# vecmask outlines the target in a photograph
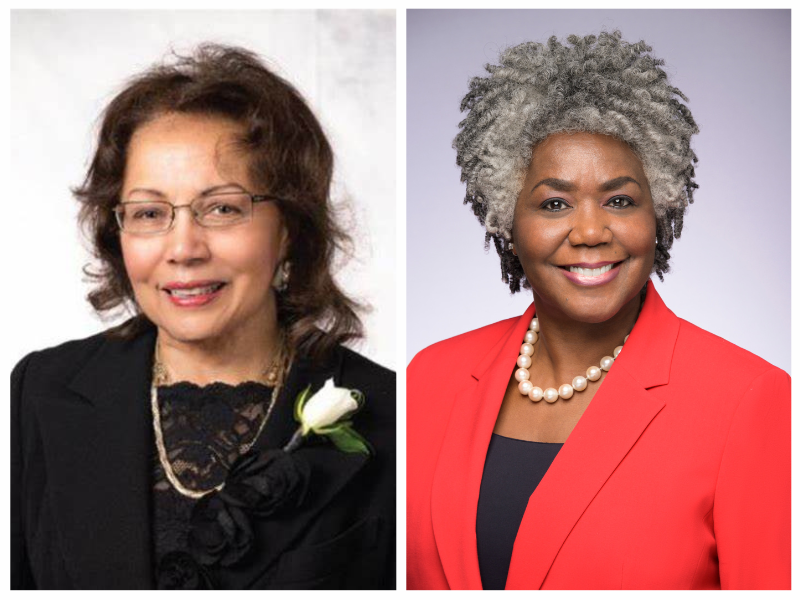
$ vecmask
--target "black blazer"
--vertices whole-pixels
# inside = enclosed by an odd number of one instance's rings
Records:
[[[27,355],[13,370],[11,378],[11,588],[80,589],[147,589],[155,586],[151,526],[152,475],[154,444],[149,396],[155,333],[154,328],[129,341],[113,340],[102,334]],[[371,457],[343,453],[323,439],[300,448],[313,468],[309,490],[301,508],[274,518],[253,520],[256,547],[240,562],[219,572],[217,586],[228,588],[284,589],[395,588],[395,374],[346,348],[338,347],[326,360],[315,363],[306,358],[298,358],[258,443],[268,447],[280,447],[289,440],[296,426],[292,416],[294,397],[310,383],[315,391],[332,375],[337,385],[360,389],[368,400],[354,419],[354,427],[371,443],[376,453]]]

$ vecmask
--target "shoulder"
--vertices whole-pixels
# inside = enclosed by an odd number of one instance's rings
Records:
[[[371,388],[391,390],[394,395],[396,378],[395,372],[377,363],[349,348],[340,345],[339,350],[341,357],[341,375],[344,382],[360,383]]]
[[[21,359],[14,368],[11,375],[12,389],[17,392],[28,391],[54,391],[68,385],[80,374],[86,377],[112,378],[117,376],[120,365],[126,365],[132,356],[140,357],[141,353],[152,352],[151,342],[154,337],[154,330],[145,330],[136,335],[126,339],[110,335],[111,328],[82,339],[72,340],[47,348],[30,353]]]
[[[406,408],[407,423],[416,430],[426,431],[428,436],[436,437],[447,419],[459,394],[464,392],[470,384],[476,382],[472,375],[474,368],[483,361],[519,320],[521,316],[515,316],[436,343],[420,351],[407,367]]]
[[[68,381],[97,351],[108,339],[105,332],[100,332],[89,337],[65,342],[58,345],[32,352],[21,359],[14,368],[12,372],[12,384],[24,378],[39,381],[47,380]]]
[[[373,427],[394,430],[396,410],[396,373],[353,350],[340,345],[337,349],[340,357],[339,385],[358,390],[365,394],[366,402],[358,417],[369,421]]]
[[[786,373],[762,358],[739,346],[695,325],[688,321],[679,318],[680,327],[675,349],[675,359],[680,362],[694,362],[699,361],[705,371],[715,370],[719,372],[730,373],[734,371],[747,378],[753,378],[771,371]]]
[[[750,405],[759,407],[767,412],[788,410],[790,402],[790,377],[786,372],[754,354],[734,344],[683,319],[679,319],[680,326],[673,353],[668,387],[670,402],[696,414],[703,413],[718,424],[729,421],[735,413]],[[696,406],[699,390],[702,390],[703,406]],[[710,412],[704,413],[707,408]]]
[[[442,373],[445,368],[448,372],[465,370],[469,371],[473,366],[466,358],[469,353],[479,349],[489,350],[500,338],[511,327],[520,319],[518,315],[435,343],[425,348],[416,354],[408,366],[408,373],[409,381],[412,377],[423,376],[433,370]]]
[[[13,427],[17,429],[22,437],[33,439],[38,436],[42,422],[50,420],[55,431],[62,428],[54,417],[53,407],[67,406],[74,401],[85,401],[76,383],[83,381],[99,388],[113,384],[121,375],[120,369],[137,362],[130,359],[138,353],[135,349],[138,343],[140,355],[144,335],[131,340],[113,339],[105,331],[82,339],[72,340],[28,354],[17,363],[11,374],[11,410]]]

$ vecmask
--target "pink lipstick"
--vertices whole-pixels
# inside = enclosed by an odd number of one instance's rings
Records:
[[[565,276],[575,284],[583,286],[596,286],[605,284],[616,278],[619,273],[621,262],[616,262],[607,261],[595,263],[577,263],[560,267]]]
[[[218,297],[226,285],[227,282],[207,280],[200,281],[178,282],[171,282],[164,285],[161,288],[167,295],[170,300],[175,306],[184,307],[199,307],[207,305]]]

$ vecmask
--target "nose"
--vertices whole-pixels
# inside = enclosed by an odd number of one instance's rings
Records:
[[[593,201],[579,202],[579,208],[573,212],[573,223],[568,238],[571,245],[576,246],[580,245],[593,246],[611,242],[613,235],[610,229],[608,220],[609,216],[597,202]]]
[[[175,216],[173,227],[166,233],[168,246],[167,251],[167,260],[172,263],[179,264],[191,264],[205,261],[210,258],[210,251],[206,237],[206,230],[196,222],[189,205],[180,205],[175,207]]]

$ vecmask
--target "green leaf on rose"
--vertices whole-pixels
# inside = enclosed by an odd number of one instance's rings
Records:
[[[360,453],[368,455],[372,453],[369,443],[359,434],[352,428],[350,423],[346,422],[333,427],[321,429],[318,434],[327,436],[339,450],[348,453]]]

